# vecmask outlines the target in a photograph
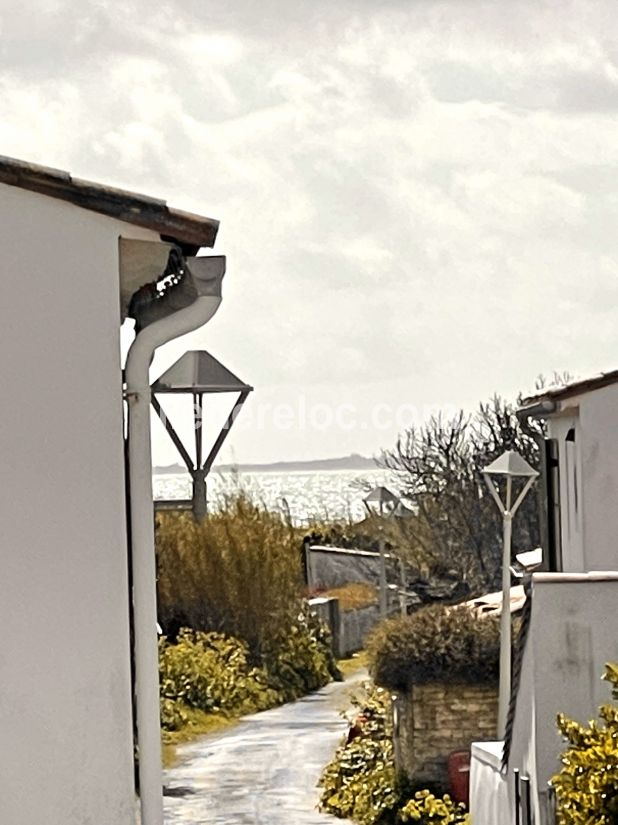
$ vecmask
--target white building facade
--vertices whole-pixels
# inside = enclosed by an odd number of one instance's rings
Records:
[[[164,203],[72,180],[66,174],[0,158],[0,246],[2,250],[3,284],[0,318],[2,405],[0,424],[1,499],[0,652],[0,822],[7,825],[125,825],[135,823],[129,572],[123,419],[123,385],[119,341],[121,318],[119,240],[124,238],[161,243],[161,237],[194,253],[199,246],[214,243],[217,222],[168,210]]]
[[[618,661],[618,559],[618,371],[545,392],[525,400],[519,414],[522,419],[538,417],[546,421],[546,438],[541,445],[544,459],[540,483],[545,523],[543,554],[545,571],[531,575],[522,633],[516,649],[508,724],[504,742],[476,743],[472,747],[471,786],[471,812],[473,825],[556,825],[549,782],[560,766],[559,757],[565,746],[555,726],[558,712],[584,722],[595,716],[597,707],[609,697],[606,683],[600,681],[606,661]]]

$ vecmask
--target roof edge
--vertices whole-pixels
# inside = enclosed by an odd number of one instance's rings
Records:
[[[519,409],[523,409],[534,406],[546,401],[552,401],[565,399],[604,388],[618,382],[618,369],[603,373],[594,376],[586,379],[577,380],[563,386],[551,387],[534,395],[529,396],[522,399],[519,405]]]
[[[185,245],[213,247],[219,227],[219,221],[192,213],[168,207],[165,201],[129,191],[73,177],[68,172],[0,155],[0,182],[9,185],[68,202],[85,209],[157,232],[164,237]]]

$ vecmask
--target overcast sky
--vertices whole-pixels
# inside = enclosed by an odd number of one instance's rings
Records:
[[[205,347],[256,389],[223,456],[241,461],[268,461],[375,452],[392,443],[400,426],[441,406],[470,407],[496,390],[510,397],[532,386],[536,375],[564,369],[579,376],[618,366],[618,21],[615,2],[555,2],[391,0],[181,0],[162,4],[39,0],[32,4],[0,0],[0,153],[66,169],[72,173],[166,198],[171,203],[222,220],[216,250],[228,256],[224,301],[218,315],[204,330],[172,347],[155,363],[156,374],[188,348]],[[157,460],[174,461],[174,454],[157,435]]]

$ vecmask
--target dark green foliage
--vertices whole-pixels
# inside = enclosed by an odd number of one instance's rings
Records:
[[[207,634],[184,630],[180,634],[176,644],[171,645],[164,638],[160,643],[160,681],[162,701],[162,715],[167,729],[177,729],[178,725],[174,713],[179,713],[182,722],[182,708],[178,703],[207,712],[225,712],[234,715],[264,708],[277,704],[278,694],[268,685],[265,672],[248,664],[248,646],[239,640],[213,633]],[[176,702],[174,711],[168,706],[171,701]]]
[[[499,669],[499,622],[495,617],[481,616],[464,605],[452,607],[436,605],[424,608],[409,616],[394,618],[381,623],[370,636],[367,642],[370,671],[377,684],[395,690],[405,691],[410,685],[444,681],[468,683],[489,683],[497,681]]]
[[[270,685],[277,690],[284,701],[289,701],[321,687],[331,680],[341,678],[332,651],[328,629],[312,614],[306,609],[288,629],[287,633],[283,633],[265,643],[262,656],[263,665]]]
[[[333,760],[326,766],[321,779],[321,809],[341,818],[350,818],[362,825],[371,825],[375,823],[392,821],[400,800],[400,796],[394,763],[391,725],[387,706],[389,701],[386,692],[373,686],[367,688],[367,696],[355,698],[354,703],[363,719],[361,733],[338,749]]]
[[[558,728],[570,745],[561,758],[562,766],[560,773],[553,777],[552,781],[556,789],[558,808],[558,825],[616,825],[618,821],[618,708],[614,703],[601,706],[599,713],[602,723],[591,721],[588,727],[568,719],[561,713],[558,717]],[[604,678],[610,682],[614,699],[618,699],[618,664],[607,664]]]
[[[436,797],[428,790],[416,790],[411,783],[397,775],[394,761],[389,693],[368,682],[363,696],[355,698],[354,703],[358,710],[354,728],[356,735],[340,746],[331,762],[326,766],[320,781],[322,790],[320,808],[340,818],[352,819],[360,825],[397,825],[404,822],[416,822],[420,825],[465,825],[470,822],[463,806],[455,804],[449,797]]]
[[[332,652],[328,632],[306,608],[302,596],[299,538],[281,518],[256,505],[241,494],[229,500],[226,507],[198,524],[189,515],[160,514],[157,530],[158,585],[160,620],[169,637],[160,643],[161,709],[164,730],[180,730],[187,722],[187,709],[236,716],[270,707],[295,699],[339,676]]]
[[[169,731],[182,729],[187,720],[186,708],[193,708],[209,713],[223,713],[230,716],[236,716],[269,708],[297,698],[324,685],[337,674],[329,644],[318,622],[304,613],[290,626],[287,636],[273,640],[260,665],[250,663],[248,646],[243,641],[216,633],[204,633],[183,629],[174,645],[162,638],[159,648],[162,728]]]

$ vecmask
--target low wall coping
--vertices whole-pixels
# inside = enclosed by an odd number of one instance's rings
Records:
[[[486,742],[474,742],[471,746],[471,752],[472,758],[477,760],[491,767],[500,773],[502,765],[503,741],[488,741]]]
[[[333,554],[356,556],[361,556],[375,558],[380,558],[380,552],[335,547],[315,545],[309,545],[309,550],[312,552],[323,552]],[[384,556],[389,559],[392,555],[386,552],[385,552]]]

